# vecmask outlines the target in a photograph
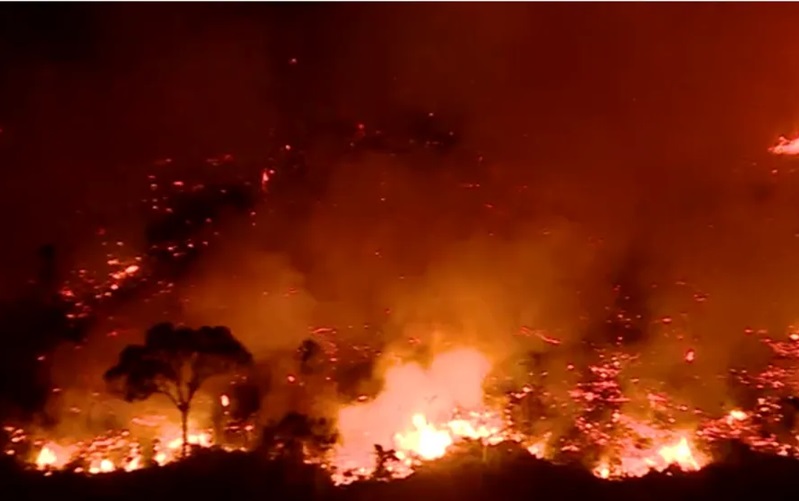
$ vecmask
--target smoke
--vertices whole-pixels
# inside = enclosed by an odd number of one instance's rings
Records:
[[[409,340],[435,350],[448,345],[477,345],[497,360],[513,360],[532,352],[540,354],[553,391],[563,392],[574,375],[565,366],[595,361],[583,352],[586,340],[607,344],[626,335],[625,349],[641,354],[627,375],[654,387],[666,381],[672,394],[695,405],[726,405],[729,392],[723,375],[730,366],[762,364],[759,342],[745,328],[781,337],[796,319],[797,265],[796,181],[790,159],[769,158],[766,148],[795,118],[797,72],[784,63],[794,43],[786,20],[776,22],[773,9],[733,8],[721,13],[697,7],[690,21],[679,8],[647,7],[461,6],[372,6],[235,12],[216,23],[198,14],[189,21],[211,33],[198,57],[170,50],[158,61],[175,70],[155,100],[137,92],[166,134],[147,151],[188,151],[186,157],[242,150],[250,162],[267,164],[264,143],[298,136],[308,162],[304,191],[268,194],[252,221],[219,229],[221,235],[190,277],[175,286],[181,309],[175,322],[228,325],[266,367],[273,392],[282,393],[285,376],[296,370],[293,350],[318,327],[333,327],[340,345],[369,344],[377,350],[403,351]],[[80,387],[69,364],[78,364],[87,380],[97,381],[124,344],[137,341],[146,326],[163,319],[165,306],[156,300],[146,305],[129,305],[114,315],[129,333],[109,339],[107,325],[100,325],[81,357],[59,356],[54,372],[63,387]],[[341,154],[350,138],[334,138],[343,145],[330,149],[330,123],[363,124],[366,134],[382,130],[406,151]],[[405,124],[418,122],[434,124],[454,141],[447,151],[427,147]],[[606,327],[622,308],[634,319],[641,336]],[[296,406],[296,399],[281,393],[269,408]],[[136,81],[148,82],[145,63],[144,69],[129,68]],[[124,131],[141,134],[141,123],[131,118]],[[646,392],[630,385],[631,399],[644,401]],[[546,333],[545,337],[520,335],[521,326]],[[502,369],[521,379],[527,376],[511,366]],[[147,59],[126,44],[125,55]],[[165,30],[158,37],[183,46]],[[170,104],[163,115],[152,102]],[[179,107],[168,96],[187,96]],[[697,354],[690,364],[684,357],[689,349]]]

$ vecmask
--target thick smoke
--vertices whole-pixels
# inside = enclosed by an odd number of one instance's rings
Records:
[[[229,325],[277,382],[296,369],[293,350],[318,327],[333,328],[341,345],[366,344],[383,351],[406,351],[410,338],[431,350],[454,344],[478,345],[499,362],[538,353],[553,391],[564,391],[575,376],[566,365],[595,363],[585,343],[609,346],[621,335],[625,350],[641,355],[628,377],[645,381],[628,387],[633,403],[646,400],[646,388],[666,384],[671,394],[690,403],[711,408],[729,404],[726,369],[763,363],[757,340],[746,329],[783,337],[796,318],[797,260],[796,179],[790,159],[769,158],[766,147],[795,123],[799,74],[785,62],[795,46],[787,15],[765,7],[684,10],[675,6],[419,6],[319,7],[232,11],[222,18],[198,11],[181,18],[205,43],[193,56],[177,50],[157,55],[111,44],[144,69],[119,63],[140,82],[157,61],[172,70],[159,96],[168,109],[147,108],[167,135],[148,148],[174,156],[211,156],[227,150],[266,165],[265,143],[297,140],[307,159],[306,189],[290,196],[269,192],[253,219],[228,225],[191,275],[177,285],[179,322]],[[135,341],[146,326],[163,318],[166,307],[157,302],[121,308],[112,324],[123,324],[127,334],[108,338],[109,325],[100,325],[81,355],[82,374],[102,374],[125,343]],[[350,155],[336,124],[355,134],[359,122],[368,136],[379,130],[402,147]],[[80,385],[67,368],[75,358],[61,353],[54,372],[61,385]],[[431,126],[453,141],[446,149],[423,146]],[[268,411],[299,404],[281,391],[282,383],[270,385],[276,394]],[[634,319],[635,329],[613,329],[620,310]],[[165,30],[156,37],[171,48],[185,43]],[[527,374],[509,362],[497,370],[523,380]],[[138,118],[129,118],[128,129],[119,133],[141,134]],[[152,16],[134,21],[145,32]],[[685,362],[687,351],[695,350],[695,361]],[[545,335],[521,335],[522,327]],[[169,96],[183,96],[179,108]],[[151,102],[145,91],[133,94]]]

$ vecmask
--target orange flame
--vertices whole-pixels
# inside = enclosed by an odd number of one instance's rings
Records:
[[[401,465],[395,474],[399,476],[409,474],[411,466],[417,461],[435,459],[443,456],[454,442],[461,438],[483,439],[502,430],[501,419],[483,408],[483,382],[492,367],[486,355],[472,349],[459,349],[437,355],[427,370],[416,363],[395,365],[386,371],[384,391],[370,402],[356,404],[340,409],[338,417],[338,425],[341,442],[331,463],[339,471],[352,471],[369,475],[374,469],[375,461],[373,454],[375,444],[394,452]],[[465,411],[466,418],[453,419],[453,410]]]
[[[769,152],[776,155],[786,155],[788,156],[799,155],[799,136],[792,139],[789,139],[784,136],[780,136],[778,139],[777,144],[769,148]]]
[[[141,447],[135,440],[129,439],[126,432],[112,439],[99,438],[87,444],[62,445],[52,441],[44,444],[39,451],[34,461],[37,469],[44,471],[61,470],[72,464],[78,464],[85,461],[86,468],[79,466],[75,468],[75,472],[92,474],[109,473],[117,470],[132,471],[142,468],[145,464]],[[153,459],[158,465],[163,465],[181,458],[182,440],[179,431],[171,430],[163,431],[158,440],[164,445],[154,452]],[[205,431],[188,433],[188,442],[192,445],[204,448],[214,445],[212,434]],[[125,453],[124,457],[118,457],[120,451]]]

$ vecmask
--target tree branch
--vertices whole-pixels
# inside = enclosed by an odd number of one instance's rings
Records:
[[[180,409],[180,405],[178,400],[172,393],[165,389],[161,388],[159,388],[155,393],[166,395],[173,404],[179,409]]]

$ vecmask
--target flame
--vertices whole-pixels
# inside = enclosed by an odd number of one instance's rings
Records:
[[[40,470],[59,469],[64,467],[67,463],[73,452],[70,448],[61,446],[55,443],[49,442],[42,447],[37,456],[35,462],[36,466]]]
[[[374,445],[394,452],[399,464],[393,466],[395,476],[406,476],[419,460],[430,460],[442,457],[456,441],[463,438],[484,439],[502,430],[501,420],[498,415],[487,410],[483,403],[483,383],[491,368],[491,361],[477,350],[464,348],[438,354],[427,369],[415,363],[396,364],[386,371],[384,390],[374,400],[345,407],[338,412],[340,443],[331,462],[335,470],[369,474],[375,470]]]
[[[339,411],[339,428],[342,440],[333,457],[334,481],[341,483],[351,482],[355,477],[372,475],[377,467],[373,445],[378,445],[384,451],[392,451],[396,462],[387,470],[393,479],[409,475],[420,462],[438,459],[446,455],[459,442],[469,438],[489,446],[506,440],[518,442],[533,456],[544,458],[549,435],[535,439],[513,431],[510,424],[501,412],[486,405],[482,385],[492,366],[488,358],[476,350],[462,349],[437,355],[428,369],[412,363],[394,365],[385,373],[385,388],[373,401],[357,403]],[[592,437],[600,429],[590,424],[584,425],[588,440],[605,445],[605,455],[593,471],[596,476],[607,479],[642,476],[651,471],[663,471],[673,466],[688,472],[698,470],[709,461],[697,449],[690,433],[662,429],[616,412],[611,423],[617,430],[614,435]],[[597,397],[589,392],[574,394],[592,402]],[[739,420],[746,415],[739,411],[730,415]],[[562,450],[566,451],[575,445],[565,445]],[[523,395],[533,391],[526,387]]]
[[[769,148],[769,152],[776,155],[786,155],[788,156],[799,155],[799,136],[789,139],[783,135],[778,138],[777,144]]]
[[[415,414],[412,419],[414,429],[404,434],[398,433],[395,437],[395,443],[398,449],[402,451],[411,451],[416,455],[423,459],[428,460],[436,459],[444,456],[448,448],[453,444],[453,437],[449,430],[436,428],[435,426],[427,422],[426,417],[422,414]]]
[[[136,450],[132,455],[128,463],[124,466],[124,470],[128,472],[137,470],[143,467],[143,463],[142,458],[140,450]]]
[[[62,470],[71,465],[85,464],[85,466],[74,466],[74,472],[94,474],[108,473],[119,470],[132,471],[142,468],[145,464],[142,446],[125,431],[117,435],[98,437],[87,443],[64,445],[51,441],[41,445],[34,461],[36,468],[42,471]],[[160,466],[180,459],[183,442],[177,427],[170,427],[161,433],[156,443],[164,444],[153,451],[153,461]],[[188,443],[197,447],[206,448],[215,445],[211,431],[193,431],[188,434]]]
[[[620,456],[614,458],[604,457],[592,471],[593,474],[602,479],[617,479],[643,476],[652,471],[661,472],[671,467],[675,467],[687,472],[700,470],[706,463],[705,458],[698,453],[687,437],[681,437],[675,442],[665,444],[642,451],[638,450],[627,450],[622,452]]]
[[[114,464],[110,459],[106,458],[102,458],[92,462],[88,470],[89,474],[108,473],[113,472],[116,468]]]
[[[677,443],[672,445],[663,445],[658,451],[658,455],[662,458],[663,462],[666,466],[675,465],[686,471],[694,471],[698,470],[702,467],[695,457],[693,448],[689,443],[687,437],[681,437]]]
[[[733,425],[737,422],[743,421],[747,419],[748,417],[747,413],[741,410],[736,409],[729,412],[727,416],[727,420],[728,424]]]

